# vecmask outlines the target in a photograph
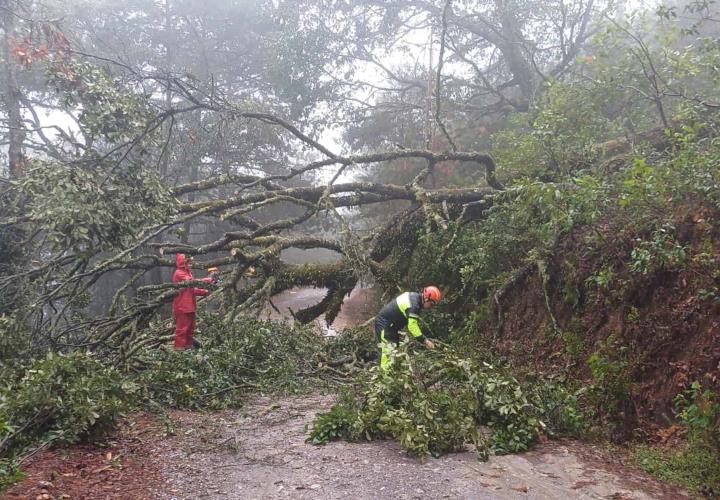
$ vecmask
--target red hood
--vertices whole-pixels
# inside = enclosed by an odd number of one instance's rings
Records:
[[[179,253],[177,254],[176,255],[176,267],[179,269],[187,269],[187,260],[185,254]]]

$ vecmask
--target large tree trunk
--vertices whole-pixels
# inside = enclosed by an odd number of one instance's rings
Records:
[[[5,108],[8,132],[8,165],[9,173],[12,178],[18,178],[22,175],[24,162],[23,145],[26,134],[22,121],[20,101],[21,95],[16,78],[17,66],[12,58],[10,40],[14,33],[15,25],[15,18],[13,12],[14,3],[10,0],[0,0],[0,19],[3,31],[2,42],[2,58],[4,78],[2,84],[2,100]]]

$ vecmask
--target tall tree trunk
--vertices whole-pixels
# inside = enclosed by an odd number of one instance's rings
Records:
[[[13,12],[14,3],[10,0],[0,0],[0,17],[3,31],[1,53],[4,78],[2,89],[2,99],[7,117],[8,137],[8,165],[9,173],[12,178],[20,178],[23,172],[24,159],[23,146],[26,135],[22,120],[20,103],[21,95],[16,78],[17,66],[12,59],[10,47],[10,37],[14,35],[15,19]]]
[[[172,148],[172,144],[168,144],[167,150],[163,151],[163,155],[160,159],[158,166],[159,169],[158,174],[161,179],[167,181]],[[164,27],[166,35],[172,32],[171,0],[166,0],[164,4]],[[149,272],[149,283],[161,283],[166,281],[161,267],[157,266]],[[167,67],[173,69],[173,56],[172,45],[165,39],[164,44]],[[172,108],[172,93],[170,84],[168,83],[165,90],[164,101],[165,112]],[[164,128],[164,132],[169,136],[172,132],[170,129],[172,123],[167,123]],[[162,237],[158,237],[155,241],[161,241]],[[169,281],[171,276],[169,274],[166,279]]]
[[[523,52],[522,46],[523,36],[514,11],[513,2],[505,0],[497,0],[496,4],[502,34],[501,41],[498,45],[506,59],[508,67],[520,92],[518,99],[518,108],[523,110],[527,109],[532,99],[534,90],[533,73],[529,62]]]

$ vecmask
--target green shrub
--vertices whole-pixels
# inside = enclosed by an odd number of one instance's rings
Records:
[[[17,461],[9,458],[0,458],[0,492],[22,478],[23,476],[19,469]],[[13,434],[15,429],[4,420],[2,415],[0,415],[0,443]]]
[[[0,459],[0,493],[17,482],[21,481],[26,475],[20,470],[19,465],[16,461],[8,459]]]
[[[699,381],[694,381],[689,390],[679,394],[675,399],[678,416],[688,431],[688,439],[691,445],[710,449],[714,451],[720,456],[720,403],[718,399],[718,395],[708,390],[703,390],[702,386]]]
[[[687,260],[687,252],[686,248],[678,243],[675,238],[675,229],[673,225],[669,223],[665,223],[653,232],[651,240],[637,239],[635,247],[632,251],[631,256],[630,270],[635,273],[647,274],[662,269],[674,269],[684,264]]]
[[[549,435],[562,434],[576,435],[585,431],[588,426],[588,417],[581,408],[586,402],[587,389],[583,386],[578,387],[578,380],[571,383],[562,380],[534,375],[522,379],[530,403],[540,410],[544,422],[546,426],[545,430]]]
[[[135,388],[134,384],[124,381],[117,371],[106,366],[92,355],[83,353],[65,354],[48,354],[46,358],[31,364],[20,379],[3,381],[0,391],[0,414],[4,416],[5,425],[18,429],[0,450],[0,456],[6,456],[42,441],[52,441],[60,443],[72,443],[96,436],[112,428],[123,411],[131,401]]]
[[[604,341],[598,343],[597,349],[587,360],[593,379],[593,383],[588,389],[588,403],[594,412],[594,416],[602,423],[611,425],[617,430],[617,426],[626,420],[631,402],[630,391],[630,381],[628,371],[629,363],[628,359],[629,349],[619,343],[612,334]]]
[[[674,450],[641,446],[635,449],[635,459],[643,469],[666,481],[683,486],[696,493],[712,498],[720,494],[720,405],[717,394],[704,390],[699,382],[695,381],[688,390],[676,396],[677,415],[687,432],[687,446]]]
[[[353,440],[355,436],[353,427],[356,419],[356,410],[352,396],[346,392],[341,399],[342,403],[334,405],[331,410],[325,413],[318,413],[315,419],[313,433],[309,440],[314,444],[323,444],[335,440]]]
[[[717,453],[710,450],[691,447],[679,450],[671,450],[653,447],[641,444],[634,449],[634,458],[636,462],[642,469],[664,481],[687,488],[691,491],[713,499],[720,491],[720,459]]]
[[[608,89],[599,92],[591,85],[576,81],[571,84],[555,81],[547,83],[540,98],[530,113],[517,113],[510,116],[505,127],[492,135],[493,151],[506,175],[551,179],[559,181],[586,167],[597,158],[599,145],[603,140],[620,135],[620,127],[598,112]]]

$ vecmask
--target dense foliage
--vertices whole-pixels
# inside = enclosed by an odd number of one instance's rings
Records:
[[[707,260],[708,255],[686,255],[687,250],[678,241],[676,216],[689,207],[711,207],[715,210],[720,209],[720,178],[716,167],[720,152],[720,141],[716,138],[706,138],[695,129],[690,128],[672,137],[674,151],[671,157],[655,155],[635,156],[628,168],[608,174],[604,172],[571,177],[561,184],[526,180],[518,181],[500,196],[503,201],[482,223],[453,226],[423,236],[414,254],[411,275],[415,284],[440,280],[452,291],[451,302],[456,307],[458,301],[473,301],[476,305],[489,298],[527,264],[541,264],[551,258],[560,239],[579,229],[592,228],[598,224],[611,221],[623,227],[625,233],[633,238],[633,247],[626,265],[633,274],[641,275],[662,269],[676,268],[691,261],[712,268],[712,259]],[[589,255],[600,251],[609,243],[600,231],[591,230],[585,238]],[[603,269],[597,269],[586,284],[590,289],[607,286],[606,281],[611,279]],[[442,248],[443,259],[434,261],[430,257]]]
[[[97,436],[112,428],[124,410],[128,408],[134,397],[135,385],[123,378],[117,370],[107,367],[96,357],[89,354],[77,353],[67,355],[50,353],[44,358],[15,367],[0,370],[2,381],[0,388],[0,487],[16,475],[16,456],[22,463],[22,455],[40,445],[45,446],[51,443],[66,444]]]

